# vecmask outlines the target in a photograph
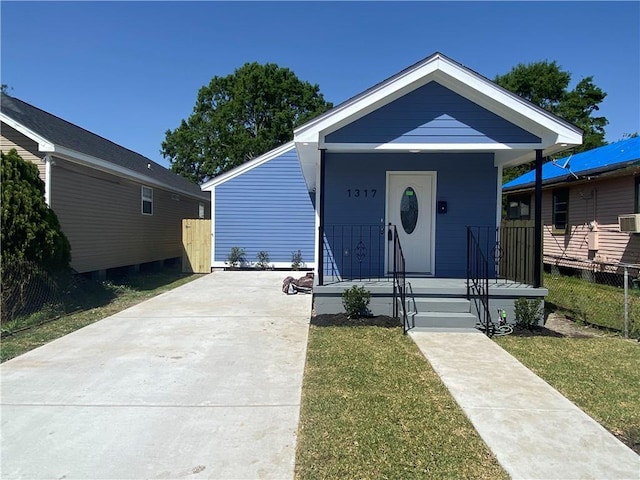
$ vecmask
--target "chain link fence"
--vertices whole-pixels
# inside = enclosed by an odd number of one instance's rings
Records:
[[[607,263],[562,257],[554,257],[544,255],[545,270],[544,285],[550,292],[545,301],[549,307],[579,323],[591,325],[619,332],[626,337],[640,338],[640,265],[617,263]]]
[[[48,272],[31,261],[12,261],[2,263],[1,276],[2,282],[0,320],[1,336],[5,337],[59,318],[60,316],[92,308],[106,303],[116,295],[115,289],[106,282],[97,282],[70,270],[54,273]]]
[[[11,334],[26,328],[45,322],[62,314],[65,310],[63,290],[60,285],[62,277],[56,278],[34,263],[27,261],[12,261],[2,264],[1,316],[0,314],[2,335]]]

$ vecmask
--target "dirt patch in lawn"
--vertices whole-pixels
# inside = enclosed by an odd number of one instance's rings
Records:
[[[598,329],[584,325],[580,325],[573,321],[558,313],[553,312],[549,314],[544,326],[547,330],[551,330],[566,337],[583,338],[599,337],[607,335],[606,333]]]

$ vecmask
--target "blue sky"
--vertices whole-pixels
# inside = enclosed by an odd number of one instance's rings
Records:
[[[553,59],[572,74],[572,86],[587,75],[608,94],[598,113],[609,118],[606,140],[617,141],[626,133],[640,131],[640,2],[192,2],[0,2],[1,29],[1,80],[11,88],[10,94],[168,166],[159,151],[167,129],[174,129],[192,112],[198,89],[216,76],[226,76],[247,62],[274,63],[292,69],[300,79],[318,84],[326,99],[337,104],[437,51],[491,79],[518,64]]]

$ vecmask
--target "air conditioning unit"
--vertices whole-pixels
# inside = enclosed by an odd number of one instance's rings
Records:
[[[640,233],[640,214],[629,214],[627,215],[620,215],[618,218],[619,222],[619,226],[620,232],[635,233]]]

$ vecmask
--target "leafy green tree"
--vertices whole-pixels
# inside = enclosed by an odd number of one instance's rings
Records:
[[[293,129],[299,125],[331,108],[332,104],[324,100],[318,86],[302,81],[290,70],[271,63],[259,64],[254,62],[246,64],[227,77],[213,77],[209,84],[199,90],[195,106],[191,115],[187,120],[183,120],[175,130],[167,130],[161,151],[164,157],[169,159],[173,171],[197,183],[201,182],[221,174],[292,139]]]
[[[25,260],[31,261],[52,272],[68,268],[71,258],[70,244],[62,231],[56,214],[49,208],[44,199],[44,184],[39,177],[36,165],[21,158],[15,149],[11,149],[6,155],[0,151],[1,160],[2,198],[1,212],[2,228],[1,236],[2,248],[2,270],[9,262]]]
[[[569,89],[572,74],[562,70],[556,62],[541,61],[528,64],[519,64],[508,73],[495,78],[496,83],[554,114],[574,124],[583,130],[583,144],[570,151],[574,153],[590,150],[605,145],[605,126],[609,123],[605,117],[592,115],[599,110],[599,105],[607,95],[601,89],[594,84],[592,75],[579,81],[573,90]],[[505,170],[504,181],[508,181],[532,169],[532,164],[527,164]]]

